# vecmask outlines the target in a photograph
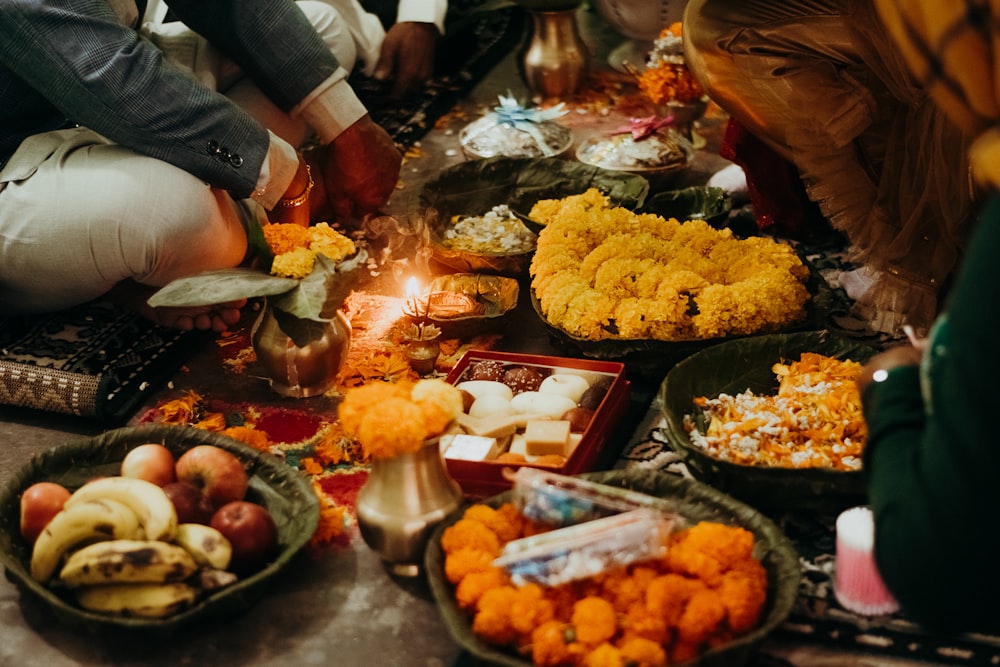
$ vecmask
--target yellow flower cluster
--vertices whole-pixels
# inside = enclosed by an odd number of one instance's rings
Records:
[[[309,275],[314,266],[316,254],[322,254],[335,263],[339,262],[352,254],[356,251],[355,243],[348,237],[331,227],[325,221],[309,227],[287,223],[277,223],[264,226],[263,231],[266,242],[275,256],[271,269],[271,274],[276,276],[301,279]]]
[[[682,222],[611,206],[609,199],[594,187],[585,193],[560,199],[541,200],[532,208],[531,217],[544,224],[531,265],[532,287],[547,321],[572,335],[589,340],[616,339],[644,339],[667,340],[702,339],[780,329],[804,317],[809,294],[804,284],[809,272],[791,246],[763,237],[736,239],[729,229],[717,230],[702,220]]]
[[[514,585],[504,570],[491,564],[507,541],[536,534],[546,528],[523,517],[515,505],[508,503],[495,509],[479,503],[468,507],[461,518],[442,532],[441,546],[445,556],[445,576],[455,587],[456,603],[471,615],[473,633],[491,644],[515,649],[538,666],[595,667],[657,667],[693,659],[709,648],[723,645],[757,627],[767,598],[767,571],[753,555],[754,535],[745,529],[712,522],[702,522],[673,534],[666,556],[556,587],[544,587],[537,584]]]
[[[370,457],[384,459],[403,453],[416,451],[429,439],[442,435],[463,409],[463,400],[460,390],[442,379],[421,379],[411,385],[407,383],[372,382],[348,391],[338,407],[338,416],[344,433],[358,441]]]

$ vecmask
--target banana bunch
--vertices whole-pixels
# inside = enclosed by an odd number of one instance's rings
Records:
[[[90,482],[72,494],[62,509],[48,524],[34,544],[30,565],[32,578],[44,583],[56,577],[61,585],[73,590],[82,608],[104,613],[151,618],[167,617],[191,606],[205,589],[231,584],[236,577],[227,571],[232,553],[229,541],[216,529],[202,524],[178,524],[174,505],[159,486],[143,480],[124,477],[109,477]]]

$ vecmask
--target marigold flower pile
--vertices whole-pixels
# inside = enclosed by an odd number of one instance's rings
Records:
[[[276,276],[300,279],[305,278],[313,270],[316,254],[323,254],[336,264],[356,252],[356,246],[353,240],[331,227],[325,221],[309,227],[288,223],[280,223],[270,224],[263,227],[264,238],[275,257],[273,261],[270,273]]]
[[[380,459],[390,458],[398,454],[417,451],[429,439],[442,435],[463,409],[463,399],[460,391],[443,379],[421,379],[414,384],[402,383],[373,382],[349,390],[338,407],[338,416],[344,433],[357,440],[371,458]]]
[[[705,96],[704,91],[685,64],[682,52],[682,24],[678,22],[662,30],[659,36],[654,42],[654,47],[647,59],[646,68],[638,77],[638,84],[641,91],[655,104],[666,104],[670,102],[689,104],[699,100]]]
[[[699,432],[693,415],[685,415],[684,424],[693,444],[719,459],[743,465],[801,468],[819,467],[845,471],[860,470],[867,431],[862,413],[861,398],[855,381],[863,368],[860,362],[839,359],[816,353],[802,353],[798,361],[788,364],[777,363],[772,366],[780,385],[775,395],[758,395],[748,390],[736,395],[721,394],[716,398],[698,397],[694,401],[711,419],[704,433]]]
[[[512,502],[495,508],[480,503],[468,507],[461,518],[442,533],[441,547],[445,555],[445,577],[454,585],[455,602],[472,616],[472,631],[486,642],[515,650],[539,666],[656,667],[693,659],[709,648],[720,646],[754,629],[760,621],[767,597],[767,572],[753,555],[754,535],[746,529],[705,521],[674,533],[666,556],[556,587],[546,587],[533,583],[516,587],[503,569],[491,565],[507,541],[543,532],[546,528],[525,518]]]
[[[717,230],[701,219],[684,222],[612,207],[608,198],[595,188],[581,194],[559,199],[541,200],[532,208],[531,217],[544,224],[530,268],[532,285],[547,322],[577,337],[591,340],[612,339],[645,339],[668,340],[700,339],[777,330],[803,318],[809,293],[804,284],[809,272],[791,246],[764,237],[736,238],[729,229]]]

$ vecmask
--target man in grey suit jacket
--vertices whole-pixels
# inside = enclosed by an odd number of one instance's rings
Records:
[[[325,199],[339,218],[360,216],[384,205],[396,184],[401,158],[388,134],[373,122],[346,80],[356,54],[343,20],[328,4],[281,0],[168,0],[178,24],[142,23],[144,9],[131,0],[0,0],[0,312],[44,312],[111,295],[121,295],[158,322],[183,328],[223,329],[237,320],[239,303],[199,309],[149,309],[144,295],[178,277],[241,263],[247,244],[242,221],[261,205],[272,221],[308,220],[311,200]],[[298,146],[314,135],[326,149],[311,178]]]

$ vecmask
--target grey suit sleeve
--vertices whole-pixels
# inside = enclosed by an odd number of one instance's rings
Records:
[[[247,197],[254,190],[269,144],[268,131],[245,111],[165,61],[159,51],[132,29],[121,24],[104,0],[0,0],[0,64],[22,79],[73,122],[86,126],[133,150],[169,162],[239,197]]]

